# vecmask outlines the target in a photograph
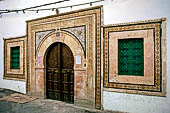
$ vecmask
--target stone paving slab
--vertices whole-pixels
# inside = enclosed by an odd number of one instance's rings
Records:
[[[0,88],[0,98],[2,98],[6,96],[8,96],[12,94],[17,93],[15,91],[7,89]]]
[[[9,95],[11,96],[6,96],[2,98],[0,98],[0,100],[4,100],[14,102],[21,103],[22,104],[36,99],[37,98],[33,97],[23,94],[15,93],[13,94]]]

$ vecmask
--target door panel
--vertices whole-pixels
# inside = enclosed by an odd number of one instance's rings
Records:
[[[57,57],[59,53],[57,49],[58,49],[58,46],[51,45],[53,46],[50,48],[53,48],[49,50],[47,56],[47,61],[46,59],[47,63],[48,64],[46,64],[48,68],[58,68],[58,58]]]
[[[75,72],[71,69],[64,69],[62,70],[62,74],[63,88],[64,100],[68,102],[74,102],[74,79],[70,77],[73,77],[74,73]]]
[[[47,85],[46,90],[47,94],[47,98],[59,100],[64,101],[70,103],[74,103],[74,69],[73,71],[74,61],[73,56],[71,51],[69,47],[62,43],[57,43],[53,45],[52,45],[50,49],[47,54],[46,61],[47,79]]]
[[[70,50],[71,49],[67,46],[62,46],[61,50],[62,54],[61,57],[62,57],[61,61],[62,65],[62,69],[73,69],[74,63],[74,61],[72,53]],[[70,60],[67,59],[72,59]]]

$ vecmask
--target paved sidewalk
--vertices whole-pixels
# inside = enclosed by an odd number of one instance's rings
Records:
[[[47,99],[37,99],[35,100],[27,103],[21,104],[13,102],[0,100],[0,113],[119,113],[121,112],[106,111],[102,111],[94,109],[92,109],[76,106],[72,104],[69,104],[59,101]],[[16,92],[9,90],[4,89],[0,89],[0,98],[7,96],[11,94],[16,93]]]

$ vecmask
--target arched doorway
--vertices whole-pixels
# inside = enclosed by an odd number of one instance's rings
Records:
[[[46,60],[46,97],[50,99],[53,99],[62,101],[70,103],[74,103],[74,69],[73,71],[74,65],[74,58],[72,52],[69,47],[66,44],[59,42],[52,44],[47,51]]]

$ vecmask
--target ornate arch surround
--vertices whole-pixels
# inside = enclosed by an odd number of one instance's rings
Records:
[[[48,47],[54,43],[59,42],[61,42],[67,45],[71,50],[73,54],[74,58],[76,57],[74,56],[80,55],[82,59],[82,62],[85,58],[85,54],[81,45],[77,39],[76,37],[75,37],[71,34],[67,32],[63,31],[56,31],[56,32],[48,34],[40,43],[37,49],[36,59],[40,58],[41,56],[42,58],[38,60],[41,60],[43,60],[43,63],[38,63],[37,61],[37,66],[40,68],[44,68],[45,66],[45,60],[46,54]],[[74,68],[75,70],[77,66],[75,65],[77,64],[74,64]],[[57,33],[61,34],[59,35],[61,36],[56,36]],[[78,51],[79,51],[79,53],[75,52]]]
[[[103,23],[102,12],[102,6],[94,7],[60,14],[31,20],[27,21],[27,59],[26,63],[27,69],[27,73],[26,71],[27,77],[26,88],[27,94],[38,97],[42,98],[46,98],[46,94],[45,89],[46,86],[45,81],[45,58],[48,47],[52,44],[56,42],[61,42],[67,45],[71,50],[73,54],[74,58],[74,81],[75,79],[74,86],[75,92],[74,99],[74,104],[87,107],[96,108],[101,109],[101,86],[102,88],[101,81],[101,61],[102,63],[101,56],[101,31],[102,33],[101,27]]]

